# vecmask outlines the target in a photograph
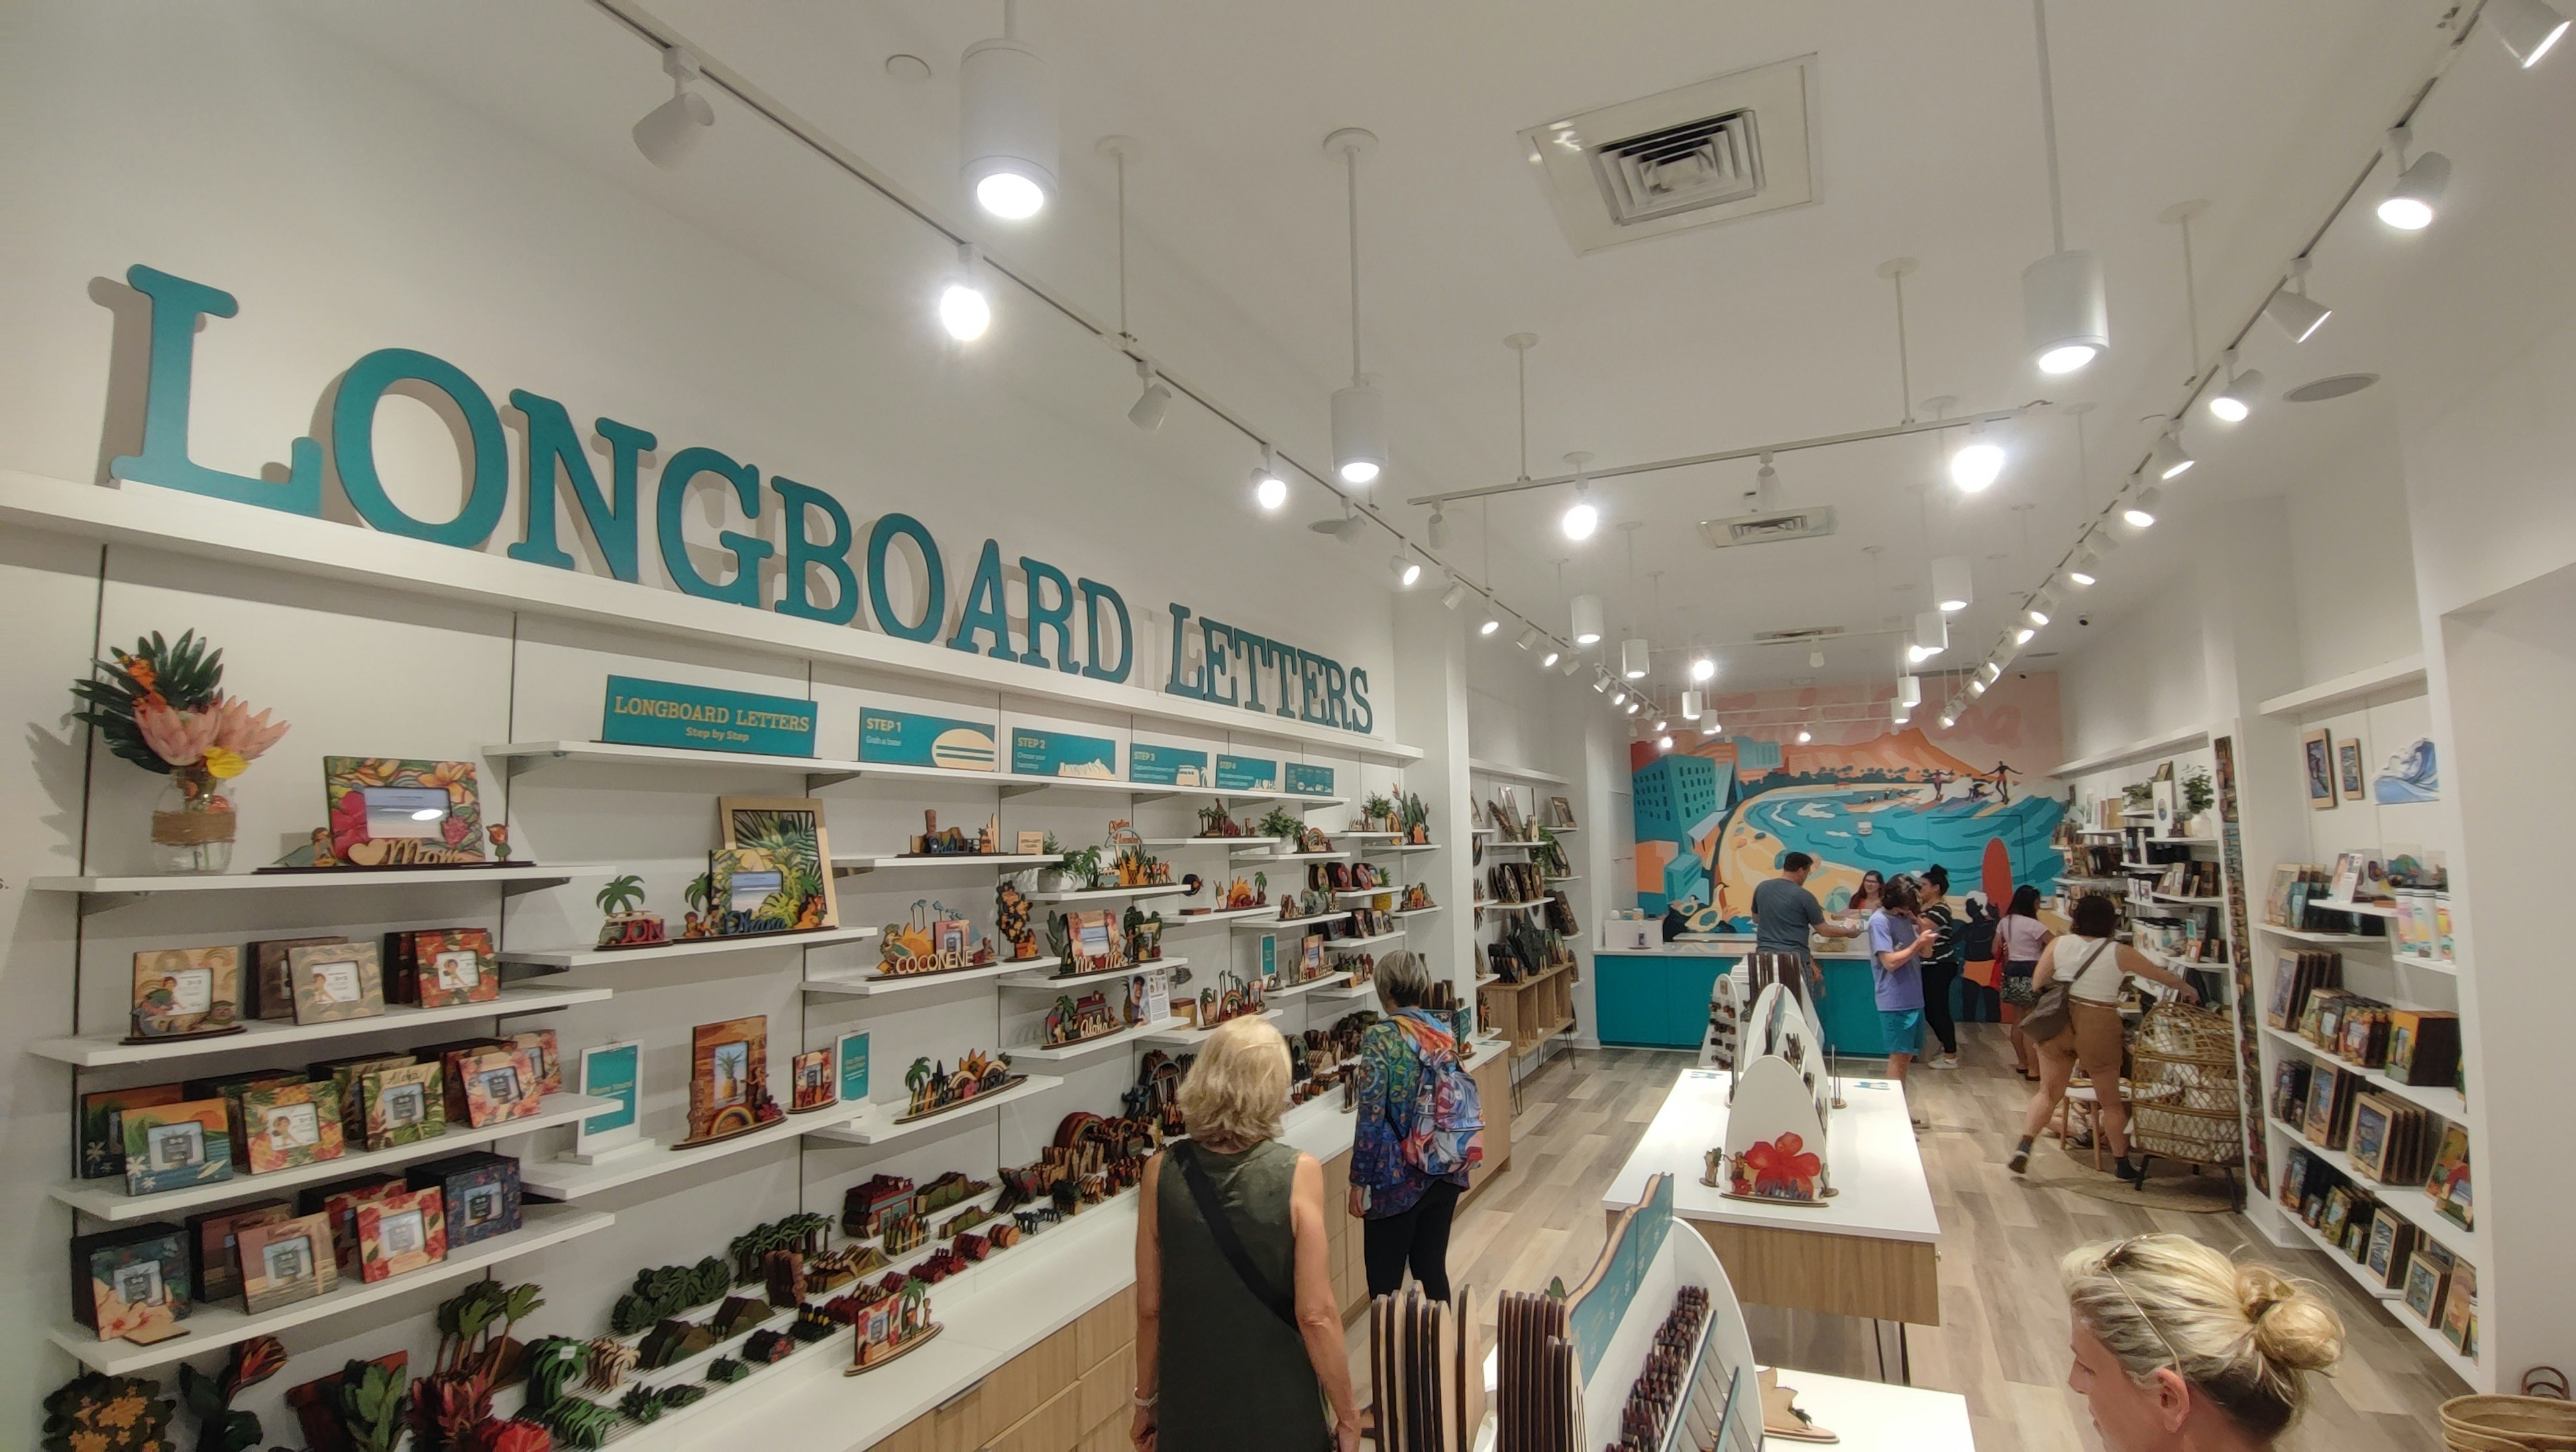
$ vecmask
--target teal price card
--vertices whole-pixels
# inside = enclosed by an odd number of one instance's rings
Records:
[[[1139,742],[1131,746],[1128,779],[1136,783],[1186,787],[1203,787],[1210,784],[1209,754],[1203,751]]]
[[[1222,790],[1277,790],[1279,764],[1276,760],[1219,754],[1216,764],[1216,786]]]
[[[800,699],[611,675],[607,680],[601,741],[609,743],[787,756],[813,756],[816,706]]]
[[[839,1074],[839,1097],[842,1103],[861,1104],[867,1101],[869,1089],[869,1033],[863,1031],[844,1034],[838,1039],[836,1060]]]
[[[1116,780],[1117,746],[1115,740],[1059,731],[1044,731],[1021,728],[1012,731],[1011,771],[1016,774],[1053,777]]]
[[[994,727],[983,723],[870,706],[863,708],[859,752],[862,761],[984,772],[994,772],[997,762]]]

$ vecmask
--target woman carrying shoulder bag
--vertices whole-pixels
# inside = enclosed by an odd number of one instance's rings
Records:
[[[1140,1452],[1354,1452],[1361,1433],[1340,1314],[1332,1286],[1321,1166],[1277,1137],[1288,1090],[1289,1056],[1278,1030],[1261,1018],[1233,1019],[1212,1032],[1178,1094],[1189,1138],[1153,1156],[1143,1172],[1136,1243],[1136,1383],[1131,1441]]]
[[[2039,1047],[2042,1083],[2031,1099],[2021,1137],[2007,1164],[2015,1174],[2025,1172],[2034,1140],[2062,1100],[2075,1067],[2080,1063],[2097,1095],[2100,1128],[2115,1159],[2115,1173],[2123,1182],[2138,1183],[2145,1171],[2128,1160],[2125,1105],[2120,1094],[2125,1029],[2117,1006],[2124,979],[2133,976],[2159,984],[2191,1004],[2199,1000],[2191,984],[2112,938],[2118,923],[2117,909],[2109,898],[2089,895],[2075,903],[2071,934],[2052,941],[2038,962],[2032,981],[2036,1001],[2022,1022],[2029,1038]]]

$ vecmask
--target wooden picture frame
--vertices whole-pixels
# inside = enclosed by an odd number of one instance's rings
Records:
[[[733,1137],[778,1116],[767,1089],[766,1016],[760,1015],[695,1026],[692,1036],[692,1065],[686,1146]]]
[[[540,1096],[536,1091],[534,1070],[525,1051],[514,1047],[461,1055],[455,1061],[455,1071],[448,1083],[451,1119],[460,1106],[466,1122],[477,1129],[536,1114],[540,1108]]]
[[[216,1097],[147,1107],[128,1107],[121,1113],[127,1194],[138,1196],[231,1179],[233,1167],[229,1130],[230,1106],[222,1097]]]
[[[121,1118],[127,1110],[180,1103],[187,1097],[182,1085],[172,1083],[84,1093],[80,1099],[81,1125],[79,1152],[80,1177],[84,1179],[121,1178],[125,1173],[125,1142]]]
[[[407,934],[406,955],[414,966],[412,980],[417,986],[404,1000],[425,1008],[494,1001],[503,986],[489,930],[477,927],[417,931]]]
[[[242,1032],[242,994],[239,950],[229,947],[151,949],[133,954],[132,1044]]]
[[[243,1166],[252,1176],[337,1159],[344,1155],[344,1132],[339,1089],[327,1080],[248,1089],[241,1093],[236,1125]]]
[[[2303,734],[2301,738],[2301,760],[2308,804],[2315,810],[2331,810],[2339,803],[2331,733],[2323,728]]]
[[[434,1189],[441,1195],[448,1249],[452,1253],[467,1246],[518,1230],[522,1224],[522,1188],[518,1161],[510,1156],[484,1151],[469,1152],[412,1166],[406,1179],[413,1190]]]
[[[72,1238],[70,1249],[75,1320],[103,1340],[122,1340],[148,1345],[185,1334],[183,1323],[192,1310],[191,1282],[185,1232],[178,1225],[151,1223]]]
[[[361,1077],[365,1148],[370,1152],[441,1137],[447,1128],[443,1065],[434,1062],[408,1064],[369,1071]]]
[[[823,801],[815,798],[720,797],[717,803],[722,844],[726,849],[751,849],[763,852],[785,880],[781,889],[806,897],[820,896],[819,918],[809,909],[801,913],[788,930],[828,929],[838,926],[837,890],[831,860]]]
[[[563,1076],[558,1031],[551,1028],[519,1031],[509,1036],[510,1042],[527,1055],[532,1075],[529,1092],[534,1098],[563,1092]]]
[[[380,946],[373,942],[346,941],[290,949],[288,959],[294,994],[294,1021],[300,1026],[381,1016],[385,1013]]]
[[[293,1207],[285,1199],[273,1199],[222,1208],[193,1215],[187,1220],[188,1244],[192,1257],[192,1281],[199,1300],[209,1303],[242,1293],[241,1263],[238,1252],[238,1238],[242,1230],[294,1217]]]
[[[246,1312],[255,1315],[328,1293],[338,1286],[338,1264],[327,1213],[272,1219],[240,1229],[237,1245],[239,1284]]]
[[[442,1193],[436,1188],[398,1191],[357,1205],[355,1215],[361,1279],[370,1284],[444,1261],[447,1251]]]
[[[2335,744],[2335,756],[2341,800],[2357,802],[2364,800],[2366,792],[2366,775],[2360,739],[2356,737],[2338,738]]]
[[[835,1050],[828,1047],[799,1053],[791,1057],[791,1112],[804,1112],[831,1107],[839,1102],[834,1068]]]
[[[288,956],[294,948],[331,944],[346,940],[333,935],[304,937],[249,942],[244,951],[245,1017],[265,1021],[294,1019],[294,989]]]
[[[472,762],[346,757],[334,756],[323,759],[331,855],[340,865],[357,868],[432,866],[486,861],[476,768]]]

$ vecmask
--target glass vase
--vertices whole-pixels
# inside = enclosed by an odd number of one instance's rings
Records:
[[[155,802],[151,820],[152,863],[157,871],[168,873],[220,873],[230,869],[237,822],[230,800],[218,791],[214,779],[199,770],[173,771]]]

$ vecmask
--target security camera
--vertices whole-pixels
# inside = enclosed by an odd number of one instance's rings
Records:
[[[2089,627],[2090,623],[2089,616],[2078,616],[2076,622],[2079,627]]]

